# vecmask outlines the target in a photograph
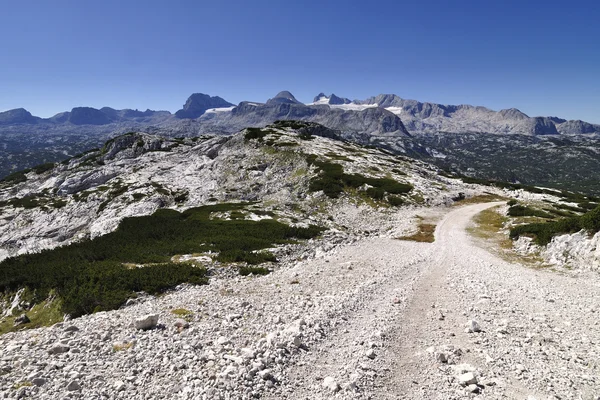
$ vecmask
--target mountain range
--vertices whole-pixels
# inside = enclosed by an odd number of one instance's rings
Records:
[[[299,101],[288,91],[283,91],[263,103],[243,101],[236,106],[222,98],[201,93],[192,94],[181,109],[176,112],[147,110],[141,111],[128,109],[118,110],[108,107],[97,109],[89,107],[77,107],[49,118],[36,117],[22,107],[0,113],[0,133],[8,127],[27,125],[34,129],[45,130],[49,128],[87,125],[99,127],[97,131],[107,131],[101,126],[114,130],[122,126],[153,126],[164,128],[189,126],[197,133],[219,132],[232,133],[248,126],[264,126],[280,119],[286,120],[293,119],[320,123],[330,128],[353,133],[414,135],[443,132],[454,133],[479,133],[541,135],[571,135],[600,133],[600,125],[577,120],[567,120],[556,117],[531,117],[517,109],[513,108],[496,111],[481,106],[463,105],[446,105],[405,99],[393,94],[382,94],[363,100],[354,100],[321,93],[315,97],[312,103],[305,104]]]
[[[320,93],[308,104],[301,103],[288,91],[283,91],[264,102],[243,101],[235,105],[220,97],[199,93],[192,94],[178,112],[163,111],[80,107],[46,118],[39,118],[22,108],[0,113],[0,178],[20,170],[51,162],[57,162],[100,146],[107,140],[118,135],[134,131],[174,138],[204,135],[230,135],[248,127],[264,127],[279,120],[293,120],[317,123],[336,131],[342,139],[363,145],[379,147],[395,153],[421,159],[458,174],[474,177],[566,188],[600,195],[600,183],[595,173],[600,167],[600,126],[582,121],[569,121],[555,117],[530,117],[515,108],[496,111],[481,106],[461,105],[444,105],[403,99],[396,95],[384,94],[363,100],[356,100]]]

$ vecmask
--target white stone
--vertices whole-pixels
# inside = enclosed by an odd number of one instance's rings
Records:
[[[459,383],[463,386],[465,386],[477,383],[477,379],[474,374],[473,372],[469,372],[462,374],[457,377]]]
[[[146,330],[154,328],[157,325],[158,321],[158,314],[149,314],[135,319],[134,321],[134,325],[135,329],[142,330]]]
[[[340,386],[339,385],[333,377],[329,376],[325,378],[324,378],[322,386],[332,392],[336,392],[340,390]]]
[[[466,333],[470,333],[479,332],[481,331],[481,328],[479,324],[476,320],[471,320],[467,322],[467,326],[465,330]]]

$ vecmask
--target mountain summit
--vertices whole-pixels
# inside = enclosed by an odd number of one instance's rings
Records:
[[[203,115],[208,109],[230,107],[235,105],[228,102],[222,98],[217,96],[212,97],[206,94],[200,93],[193,93],[187,100],[182,109],[177,111],[175,114],[176,117],[182,119],[184,118],[195,119]]]
[[[285,104],[303,104],[297,100],[289,91],[281,91],[273,98],[268,100],[266,104],[268,105]]]
[[[349,104],[353,102],[350,99],[346,98],[341,98],[332,93],[330,96],[326,96],[325,94],[321,92],[313,99],[313,104],[329,104],[334,105]]]

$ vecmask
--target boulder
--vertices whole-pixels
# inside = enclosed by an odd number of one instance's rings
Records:
[[[59,343],[50,348],[48,351],[48,353],[52,355],[66,353],[70,350],[70,347],[66,345]]]
[[[136,329],[141,330],[146,330],[154,328],[157,325],[158,321],[158,314],[149,314],[135,319],[134,321],[134,325]]]
[[[334,393],[340,390],[340,386],[339,385],[333,377],[329,376],[323,380],[323,387]]]

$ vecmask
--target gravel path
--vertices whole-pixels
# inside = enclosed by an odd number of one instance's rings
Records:
[[[573,277],[546,270],[535,270],[502,261],[475,244],[464,231],[473,216],[498,202],[451,209],[437,226],[435,243],[418,243],[379,237],[361,239],[352,244],[323,246],[314,257],[294,262],[265,277],[216,278],[204,287],[186,287],[165,296],[141,301],[117,311],[91,315],[51,327],[0,336],[0,398],[164,399],[245,399],[252,398],[291,399],[449,399],[464,398],[497,399],[596,399],[600,393],[598,307],[600,296],[600,279],[594,274]],[[148,313],[159,315],[159,329],[136,330],[130,321]],[[176,308],[189,310],[189,328],[171,312]]]
[[[288,397],[300,399],[332,398],[415,399],[483,398],[546,399],[597,399],[600,394],[600,376],[598,369],[600,335],[596,311],[600,298],[599,278],[592,274],[583,279],[528,268],[503,261],[476,245],[465,231],[473,216],[485,209],[501,203],[468,206],[452,211],[438,224],[435,244],[425,244],[386,240],[376,240],[360,250],[359,262],[367,262],[371,271],[369,278],[373,285],[362,296],[358,307],[346,310],[342,323],[288,372],[294,392]],[[475,320],[481,331],[466,332],[467,322]]]

